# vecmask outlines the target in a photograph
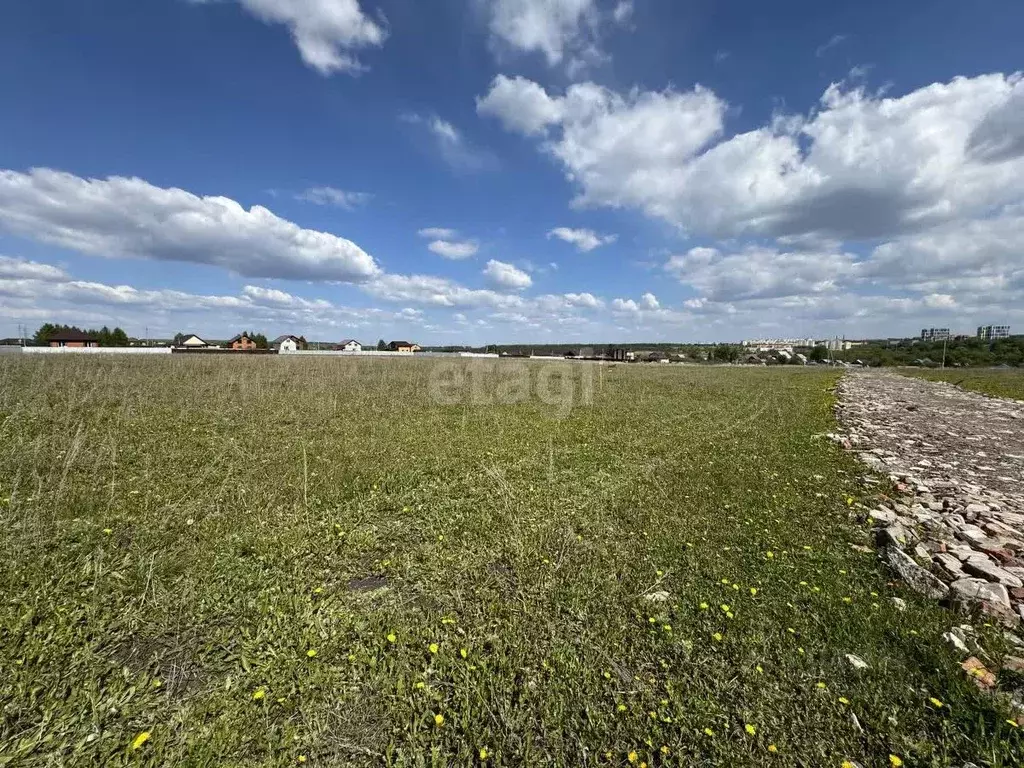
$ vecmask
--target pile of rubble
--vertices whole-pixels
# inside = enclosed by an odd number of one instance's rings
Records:
[[[877,472],[888,475],[902,495],[869,511],[885,559],[911,587],[926,595],[969,609],[977,608],[1011,628],[1024,619],[1024,402],[986,397],[945,384],[874,370],[848,374],[840,383],[838,415],[846,433],[829,435]]]

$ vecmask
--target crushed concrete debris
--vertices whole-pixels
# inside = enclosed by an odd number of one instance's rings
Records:
[[[1024,618],[1024,463],[1019,459],[1024,453],[1024,402],[982,396],[953,386],[874,369],[851,372],[840,381],[837,414],[845,432],[826,436],[856,455],[872,470],[888,476],[900,496],[866,512],[886,561],[912,588],[935,599],[949,597],[955,605],[982,612],[1013,628]]]

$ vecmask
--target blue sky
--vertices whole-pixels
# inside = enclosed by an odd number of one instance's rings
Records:
[[[223,338],[245,327],[320,339],[412,337],[423,344],[643,340],[714,341],[755,337],[908,335],[933,324],[964,332],[983,322],[1024,326],[1024,96],[1021,3],[778,3],[647,0],[209,0],[38,0],[0,8],[0,337],[46,321],[123,326],[132,334],[170,335],[179,330]]]

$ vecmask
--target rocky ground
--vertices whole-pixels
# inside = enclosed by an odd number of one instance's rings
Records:
[[[945,384],[874,370],[850,373],[840,383],[839,417],[846,433],[831,437],[856,453],[870,468],[889,476],[903,496],[868,512],[878,526],[878,539],[887,560],[911,586],[931,596],[976,606],[1012,627],[1024,617],[1024,402],[986,397]]]
[[[864,463],[893,482],[899,495],[862,512],[872,520],[882,557],[915,590],[969,612],[978,611],[1016,631],[1024,617],[1024,402],[993,398],[960,390],[953,385],[902,376],[890,371],[866,370],[850,372],[839,384],[838,416],[845,432],[828,436],[856,454]],[[955,628],[946,638],[966,656],[970,651],[970,627]],[[963,664],[983,684],[990,672],[973,656]],[[877,485],[878,479],[868,475],[864,482]]]

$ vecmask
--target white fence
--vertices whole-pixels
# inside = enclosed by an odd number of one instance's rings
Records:
[[[285,351],[283,350],[278,353],[282,356],[297,356],[301,355],[324,356],[356,357],[365,356],[397,357],[410,358],[415,354],[411,352],[381,351],[375,349],[371,350],[352,351],[330,350],[306,350]]]
[[[52,347],[30,346],[22,348],[14,347],[9,349],[20,349],[23,354],[114,354],[149,355],[170,354],[172,350],[168,347]]]

